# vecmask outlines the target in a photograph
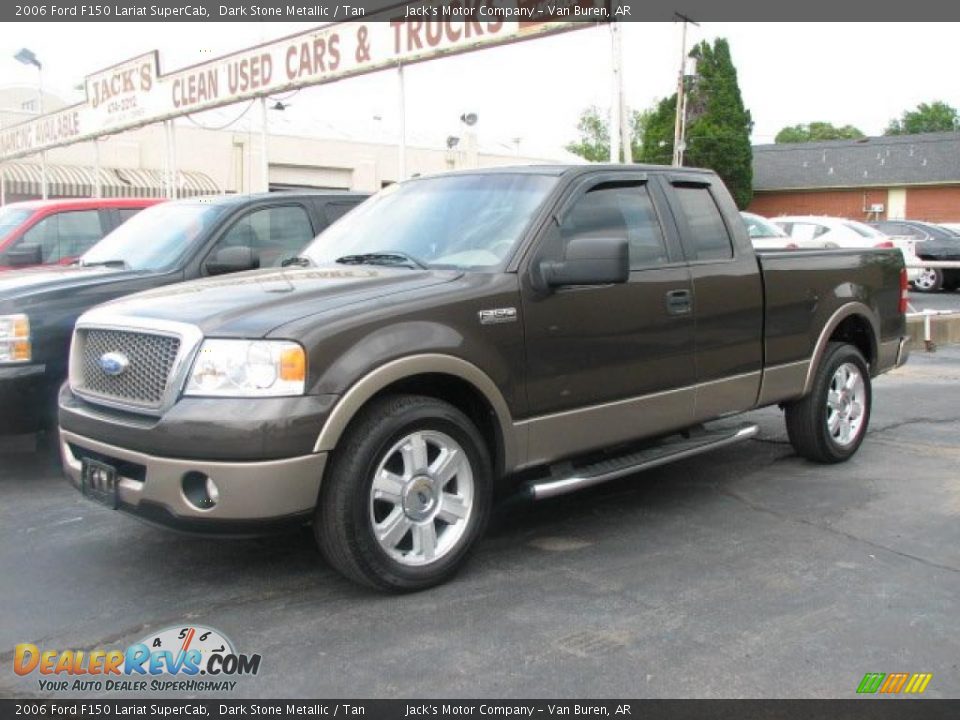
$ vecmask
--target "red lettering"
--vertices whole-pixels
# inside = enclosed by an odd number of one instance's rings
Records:
[[[143,65],[140,69],[140,83],[142,91],[147,92],[151,90],[153,77],[152,78],[151,67],[148,65]]]
[[[339,45],[340,43],[340,38],[339,34],[335,33],[330,36],[328,43],[329,63],[329,69],[332,71],[336,71],[339,66],[341,57]]]
[[[432,48],[437,46],[440,44],[443,34],[443,27],[444,23],[441,21],[431,21],[426,21],[426,38],[428,46]]]
[[[414,46],[418,49],[422,49],[422,42],[420,37],[420,33],[423,23],[422,21],[417,20],[407,22],[407,51],[412,50]]]

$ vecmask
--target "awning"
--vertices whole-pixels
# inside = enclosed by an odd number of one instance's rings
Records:
[[[164,197],[165,175],[163,170],[141,169],[109,168],[100,167],[99,174],[102,197]],[[97,175],[92,167],[47,164],[48,197],[89,197],[94,195]],[[42,180],[41,165],[34,163],[7,162],[0,165],[0,172],[7,196],[40,197]],[[222,192],[214,180],[204,173],[195,171],[178,171],[176,175],[177,197],[191,197],[201,195],[218,194]]]

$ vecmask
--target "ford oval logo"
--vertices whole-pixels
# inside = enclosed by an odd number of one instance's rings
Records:
[[[127,369],[129,365],[129,360],[126,355],[116,352],[110,352],[102,355],[99,359],[99,365],[101,369],[106,375],[113,376],[118,376],[124,373]]]

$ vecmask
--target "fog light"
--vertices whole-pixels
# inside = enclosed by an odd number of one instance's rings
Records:
[[[185,474],[182,479],[182,486],[183,494],[188,503],[199,510],[208,510],[216,506],[220,498],[219,490],[212,478],[205,474],[197,471],[192,471]]]

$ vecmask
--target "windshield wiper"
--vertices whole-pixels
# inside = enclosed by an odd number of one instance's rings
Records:
[[[342,256],[334,261],[340,264],[351,264],[360,265],[364,264],[375,265],[395,265],[412,266],[421,269],[428,269],[427,264],[409,254],[397,251],[380,252],[359,254]]]
[[[297,257],[288,258],[282,261],[281,267],[297,266],[300,267],[311,267],[312,261],[308,258],[299,256]]]
[[[116,267],[124,269],[128,267],[126,261],[119,259],[113,259],[115,260],[110,260],[94,262],[88,262],[80,261],[79,264],[83,267]]]

